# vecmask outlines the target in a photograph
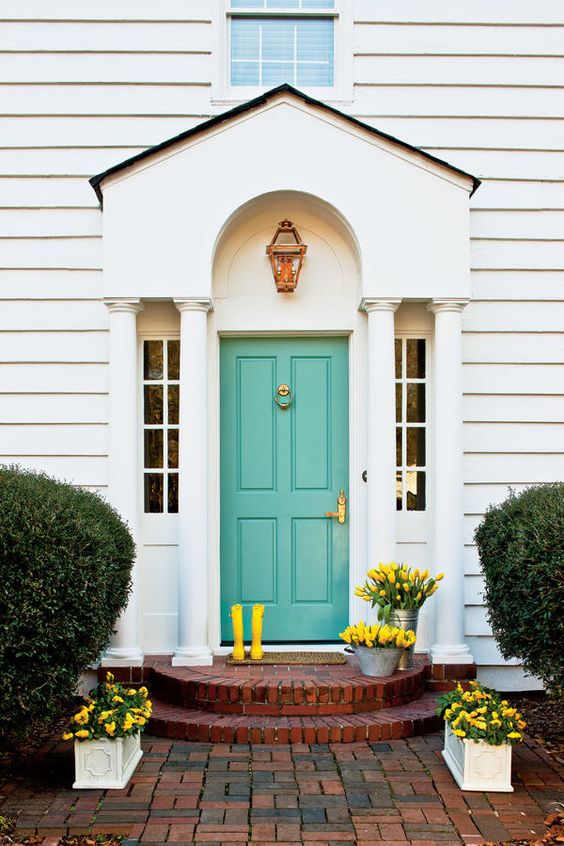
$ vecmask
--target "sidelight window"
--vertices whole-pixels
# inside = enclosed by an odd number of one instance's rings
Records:
[[[427,417],[426,401],[427,385],[427,352],[425,338],[396,338],[395,344],[396,408],[396,507],[398,511],[424,511],[426,507],[427,446],[426,441]]]
[[[179,397],[180,340],[174,339],[144,340],[143,347],[143,454],[144,482],[144,513],[178,513]]]

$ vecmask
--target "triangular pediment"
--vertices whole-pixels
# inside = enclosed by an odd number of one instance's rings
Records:
[[[472,194],[480,184],[480,179],[420,149],[371,126],[299,91],[288,84],[283,84],[266,92],[260,96],[213,117],[192,128],[119,163],[88,180],[102,203],[104,183],[112,177],[144,167],[173,151],[189,145],[196,140],[202,140],[216,131],[228,129],[230,124],[234,124],[278,103],[291,102],[302,107],[315,119],[322,119],[340,123],[356,135],[365,135],[366,139],[425,168],[442,176],[449,174]]]

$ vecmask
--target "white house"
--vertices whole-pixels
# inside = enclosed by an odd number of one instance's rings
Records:
[[[419,645],[438,663],[477,663],[482,679],[510,689],[536,684],[499,655],[486,620],[473,531],[487,508],[514,489],[563,477],[564,269],[563,120],[564,16],[557,0],[485,2],[334,0],[104,0],[93,2],[5,0],[0,11],[0,225],[2,265],[0,272],[0,461],[39,469],[107,495],[129,522],[138,544],[134,589],[106,662],[137,665],[145,654],[172,654],[175,665],[211,663],[212,654],[228,651],[230,603],[265,602],[265,637],[281,647],[334,642],[343,623],[367,611],[351,594],[370,565],[396,558],[447,576],[421,616]],[[291,220],[307,248],[295,292],[278,292],[266,249],[284,220]],[[339,495],[347,498],[345,523],[335,518]]]

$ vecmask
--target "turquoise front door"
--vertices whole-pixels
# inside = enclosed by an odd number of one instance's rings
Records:
[[[237,602],[244,605],[245,638],[250,640],[250,611],[253,603],[265,603],[264,642],[335,642],[348,621],[349,589],[349,514],[343,524],[325,512],[337,512],[337,499],[342,488],[348,496],[348,342],[346,338],[239,338],[221,340],[221,621],[223,643],[233,642],[230,607]]]

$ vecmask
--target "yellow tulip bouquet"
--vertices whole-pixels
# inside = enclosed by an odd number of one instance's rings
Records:
[[[461,738],[471,739],[476,742],[483,741],[491,745],[514,744],[522,740],[522,732],[527,726],[517,711],[507,700],[501,699],[499,693],[472,681],[469,690],[464,690],[459,683],[455,690],[442,694],[438,699],[437,715],[443,718],[450,724],[453,734]]]
[[[418,610],[429,596],[433,595],[438,588],[438,583],[443,579],[444,574],[440,573],[434,578],[429,576],[429,571],[409,567],[405,564],[399,565],[395,561],[388,564],[380,563],[377,569],[369,569],[364,585],[355,587],[355,595],[371,603],[373,608],[378,605],[378,620],[389,621],[392,610],[399,609],[413,611]]]
[[[355,625],[349,626],[338,636],[352,646],[364,646],[370,648],[409,648],[415,643],[416,639],[415,631],[406,630],[387,625],[368,625],[361,621]]]
[[[72,717],[66,730],[62,736],[64,740],[76,740],[83,741],[96,739],[125,737],[143,731],[152,712],[152,704],[148,698],[147,687],[127,688],[115,680],[113,674],[108,671],[105,682],[100,683],[85,699],[85,703]]]

